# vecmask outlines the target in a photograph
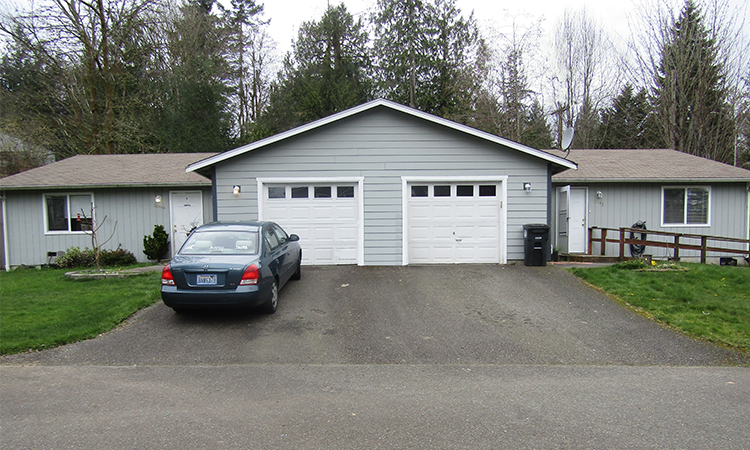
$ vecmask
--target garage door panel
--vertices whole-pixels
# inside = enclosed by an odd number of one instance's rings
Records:
[[[289,198],[293,188],[305,187],[305,184],[269,184],[272,186],[283,187],[287,195],[283,198],[268,199],[268,185],[264,186],[265,201],[263,205],[264,219],[277,222],[290,233],[299,234],[303,255],[303,263],[324,265],[331,264],[357,264],[359,260],[359,199],[350,197],[336,198],[336,184],[330,183],[332,198],[314,198],[315,187],[326,187],[328,183],[316,183],[307,185],[310,198]],[[348,187],[357,183],[347,183]]]
[[[474,184],[474,197],[458,197],[455,185],[451,190],[451,197],[434,197],[434,186],[452,183],[420,183],[428,186],[429,197],[407,197],[407,214],[409,263],[500,263],[500,206],[499,197],[480,197],[478,185],[488,183],[459,183],[463,185]],[[407,187],[406,194],[410,195],[411,189]]]

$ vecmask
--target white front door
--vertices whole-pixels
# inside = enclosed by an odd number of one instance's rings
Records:
[[[188,234],[195,228],[203,224],[203,215],[202,192],[198,191],[170,191],[170,198],[171,239],[172,255],[174,255],[180,248],[187,238]]]
[[[429,182],[413,181],[408,183],[406,191],[408,260],[408,264],[443,263],[501,263],[501,210],[503,189],[502,182],[489,181],[485,182]]]
[[[588,231],[587,228],[587,194],[588,188],[584,187],[570,187],[569,193],[568,210],[569,214],[568,229],[568,253],[586,253],[586,248]]]
[[[563,254],[569,253],[568,249],[569,221],[569,213],[568,206],[570,198],[570,186],[559,187],[557,193],[557,234],[556,245],[559,252]]]

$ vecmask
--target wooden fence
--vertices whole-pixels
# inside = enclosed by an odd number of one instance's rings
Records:
[[[637,228],[622,227],[618,229],[611,228],[589,227],[588,244],[588,254],[593,255],[593,243],[600,243],[600,255],[605,257],[606,243],[619,243],[619,260],[625,260],[625,246],[632,244],[673,249],[673,260],[680,260],[680,250],[693,250],[700,251],[700,261],[705,264],[708,252],[715,252],[741,255],[745,257],[750,257],[750,240],[744,239],[722,237],[692,234],[673,233],[653,230],[645,230]],[[745,244],[747,249],[720,247],[721,243],[734,243]],[[671,242],[665,241],[647,240],[652,236],[665,236],[673,238]],[[616,239],[610,237],[610,232],[619,233]],[[635,239],[641,237],[641,233],[645,233],[647,239]],[[632,232],[632,238],[625,235]],[[599,231],[599,236],[595,236],[595,231]]]

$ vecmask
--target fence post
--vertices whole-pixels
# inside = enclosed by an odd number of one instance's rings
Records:
[[[701,239],[701,264],[706,264],[706,260],[707,260],[706,256],[707,250],[707,236],[702,236]]]
[[[593,227],[589,227],[588,230],[588,249],[587,254],[590,255],[592,254],[593,236]]]
[[[675,247],[674,250],[674,261],[679,261],[679,244],[680,242],[679,235],[675,235],[674,238]]]
[[[620,261],[624,261],[625,236],[625,232],[623,227],[620,228],[619,249],[619,259]]]
[[[608,230],[605,228],[603,229],[602,230],[601,245],[601,249],[600,253],[602,257],[603,255],[604,257],[605,253],[607,233]]]

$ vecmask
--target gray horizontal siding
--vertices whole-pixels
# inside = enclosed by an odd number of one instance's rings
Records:
[[[402,263],[402,177],[508,176],[508,240],[508,259],[523,259],[523,223],[547,223],[547,163],[531,156],[394,111],[373,110],[326,126],[218,164],[216,174],[218,218],[224,220],[252,220],[258,217],[256,178],[303,178],[364,177],[364,261],[366,265],[397,265]],[[232,185],[242,185],[241,196],[231,195]],[[523,182],[531,182],[535,189],[530,193],[523,191]]]
[[[715,183],[711,185],[711,226],[693,227],[661,227],[661,194],[662,186],[675,185],[674,183],[601,183],[589,185],[588,200],[589,226],[608,228],[630,227],[639,220],[645,221],[648,229],[675,233],[717,236],[747,239],[748,235],[748,201],[746,183]],[[646,252],[662,259],[672,255],[672,250],[664,248],[649,248]],[[619,244],[607,244],[606,255],[619,255]],[[697,258],[700,252],[683,250],[680,257]],[[648,239],[673,242],[672,238],[653,235]],[[708,184],[693,183],[688,186],[708,186]],[[594,253],[599,253],[599,244],[594,244]],[[602,198],[598,199],[596,195],[598,191],[602,193]],[[683,242],[694,244],[700,242],[683,240]],[[720,253],[712,253],[708,256],[720,256]],[[630,256],[629,250],[626,246],[626,256]],[[733,248],[742,248],[739,244]]]
[[[155,225],[162,224],[168,232],[170,227],[169,194],[170,190],[185,190],[164,188],[133,188],[129,189],[106,189],[57,191],[53,193],[93,193],[96,208],[95,217],[102,226],[98,232],[99,241],[103,242],[111,235],[112,239],[101,248],[115,251],[119,246],[132,252],[139,262],[146,262],[147,258],[143,252],[143,237],[152,234]],[[52,192],[38,191],[6,191],[7,234],[8,265],[15,267],[21,265],[40,265],[48,263],[47,253],[64,251],[71,247],[77,247],[81,249],[94,247],[90,235],[78,233],[52,234],[45,235],[43,195]],[[212,220],[210,205],[211,201],[210,188],[190,190],[202,190],[204,194],[204,221]],[[163,198],[163,207],[156,207],[154,200],[158,194]]]

